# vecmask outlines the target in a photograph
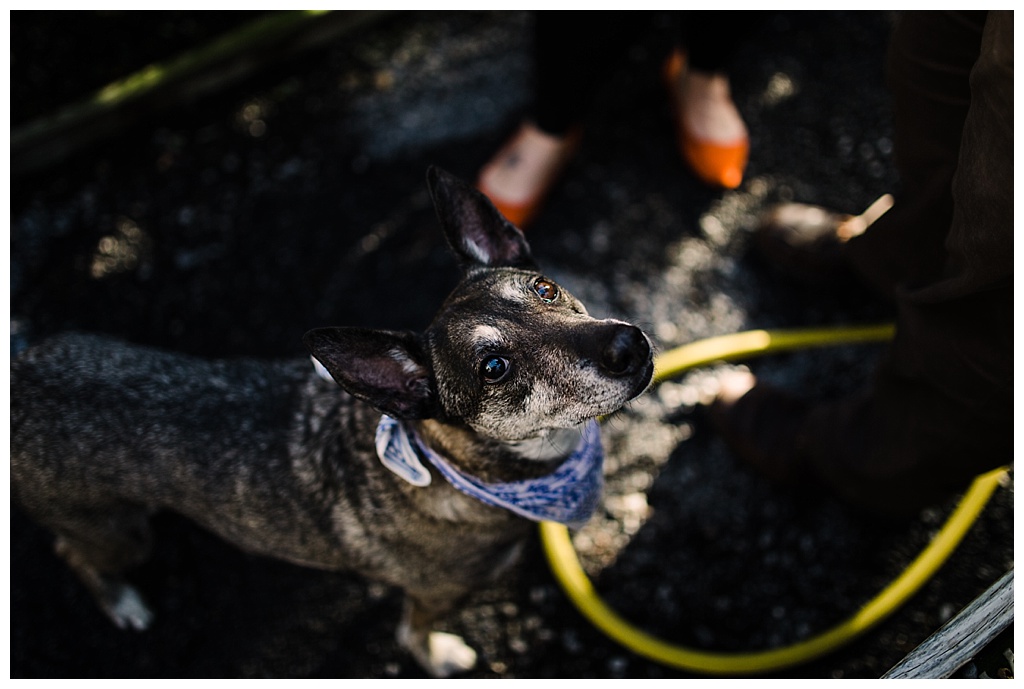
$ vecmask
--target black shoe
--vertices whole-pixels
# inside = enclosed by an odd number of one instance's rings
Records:
[[[796,487],[807,482],[807,469],[801,448],[801,435],[805,420],[810,410],[810,403],[791,394],[764,384],[755,384],[746,392],[737,397],[730,390],[729,380],[740,381],[738,377],[722,378],[723,390],[707,408],[707,415],[713,427],[737,458],[780,487]],[[739,389],[744,389],[741,381]]]
[[[806,284],[821,287],[850,281],[855,277],[844,251],[846,242],[864,231],[893,205],[892,196],[884,195],[877,200],[861,215],[855,216],[839,213],[817,206],[795,203],[787,203],[773,207],[764,214],[755,235],[756,247],[766,262],[787,276]]]

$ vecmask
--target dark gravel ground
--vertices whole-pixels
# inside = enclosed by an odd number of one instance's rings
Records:
[[[455,264],[444,248],[425,189],[424,172],[433,163],[470,179],[516,124],[530,102],[529,14],[485,13],[403,13],[263,71],[217,95],[151,115],[65,164],[11,184],[11,350],[50,333],[79,328],[204,356],[304,357],[300,336],[308,328],[336,323],[421,329],[455,280]],[[703,337],[752,328],[871,322],[890,318],[888,307],[855,290],[809,294],[748,256],[750,232],[762,208],[790,198],[857,212],[882,193],[896,189],[888,108],[882,75],[890,13],[766,13],[761,33],[744,48],[733,90],[754,138],[744,187],[728,194],[705,189],[690,176],[676,153],[658,70],[669,36],[660,28],[644,36],[609,80],[587,125],[583,148],[528,236],[543,266],[600,316],[615,315],[641,324],[664,350]],[[669,640],[706,649],[751,651],[796,641],[842,620],[880,589],[913,558],[951,509],[941,504],[910,521],[879,523],[857,516],[825,495],[787,493],[763,483],[734,460],[702,420],[696,404],[713,391],[716,367],[694,371],[651,392],[605,424],[608,487],[605,508],[575,539],[585,566],[608,601],[633,621]],[[171,514],[157,518],[157,554],[135,577],[155,607],[158,623],[143,635],[118,631],[101,616],[77,581],[52,554],[50,536],[11,507],[11,677],[423,677],[392,639],[400,601],[394,591],[350,576],[317,572],[244,554]],[[216,35],[244,15],[12,13],[12,122],[17,125],[146,64]],[[535,544],[518,572],[482,591],[447,623],[481,653],[474,677],[687,677],[626,651],[590,626],[566,601]],[[878,677],[1013,565],[1013,492],[1002,488],[949,562],[901,611],[857,641],[821,659],[780,673],[790,678]],[[869,376],[878,347],[860,346],[797,353],[748,362],[757,375],[812,395],[841,394]]]

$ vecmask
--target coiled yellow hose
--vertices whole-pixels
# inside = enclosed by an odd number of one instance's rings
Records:
[[[832,651],[868,630],[893,612],[922,587],[955,549],[979,515],[1006,473],[1006,469],[998,469],[979,476],[973,483],[938,534],[900,576],[847,620],[819,635],[786,647],[746,653],[723,653],[697,650],[667,643],[636,628],[605,604],[583,570],[565,526],[547,521],[539,525],[542,544],[553,573],[577,609],[606,635],[639,655],[668,666],[706,675],[746,675],[771,672],[804,663]],[[892,325],[770,331],[750,331],[698,341],[663,353],[655,361],[655,381],[660,382],[687,369],[713,362],[808,347],[889,340],[895,331]]]

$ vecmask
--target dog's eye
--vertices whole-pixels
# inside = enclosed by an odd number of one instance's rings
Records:
[[[485,382],[490,383],[495,383],[501,381],[507,374],[509,370],[509,361],[503,357],[495,356],[489,356],[482,361],[480,368],[480,373]]]
[[[539,297],[546,303],[551,303],[557,299],[559,292],[557,286],[553,283],[543,278],[538,278],[534,284],[534,290]]]

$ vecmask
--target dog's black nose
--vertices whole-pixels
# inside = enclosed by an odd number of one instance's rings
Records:
[[[639,328],[625,324],[615,324],[611,330],[611,334],[602,350],[599,362],[600,367],[608,374],[616,376],[630,375],[637,372],[649,362],[651,355],[651,348],[647,339]]]

